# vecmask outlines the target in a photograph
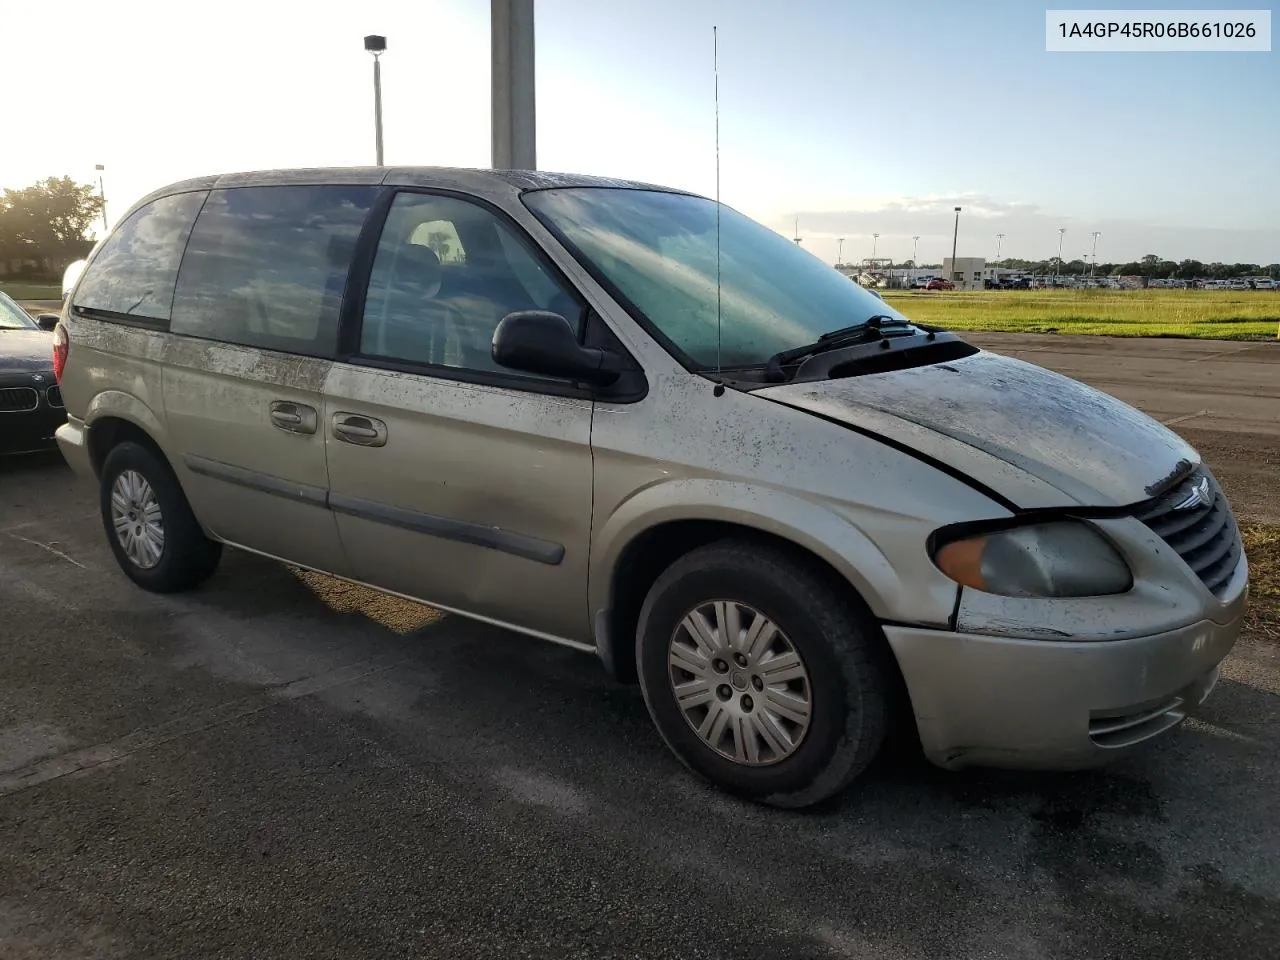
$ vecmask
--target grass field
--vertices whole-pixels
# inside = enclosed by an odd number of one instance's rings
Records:
[[[1254,638],[1280,644],[1280,527],[1257,524],[1246,524],[1242,531],[1250,567],[1250,603],[1246,628]]]
[[[31,300],[57,300],[61,298],[60,283],[47,283],[13,282],[0,281],[0,290],[7,294],[16,301]]]
[[[1170,289],[1121,291],[1103,290],[995,291],[973,292],[880,290],[885,300],[911,319],[955,329],[1029,333],[1061,333],[1124,336],[1188,337],[1214,339],[1275,339],[1280,328],[1280,291],[1215,291]]]

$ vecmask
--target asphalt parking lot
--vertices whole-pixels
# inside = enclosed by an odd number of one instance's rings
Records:
[[[760,809],[719,795],[692,779],[660,745],[637,690],[611,684],[591,657],[457,619],[235,552],[205,589],[182,597],[155,597],[134,589],[113,564],[88,490],[53,456],[0,466],[0,954],[7,958],[228,957],[851,957],[1274,958],[1280,938],[1280,723],[1280,651],[1242,643],[1203,714],[1145,753],[1099,772],[1059,776],[937,771],[909,753],[888,757],[836,804],[805,814]]]

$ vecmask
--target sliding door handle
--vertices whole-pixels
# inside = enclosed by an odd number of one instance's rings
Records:
[[[335,413],[332,419],[332,434],[340,441],[362,446],[379,447],[385,445],[387,438],[387,427],[383,421],[362,415],[343,412]]]
[[[318,420],[317,411],[308,405],[285,401],[273,401],[270,406],[270,418],[273,425],[288,432],[307,435],[316,433]]]

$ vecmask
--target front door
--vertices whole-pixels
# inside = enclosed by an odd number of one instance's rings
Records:
[[[333,515],[327,507],[328,483],[323,385],[331,367],[346,276],[363,221],[376,196],[375,186],[255,186],[212,191],[197,219],[179,273],[163,367],[164,405],[183,483],[197,516],[214,534],[232,543],[340,575],[348,571]]]
[[[372,267],[355,357],[333,367],[326,386],[330,502],[355,578],[438,605],[558,638],[590,641],[586,588],[592,489],[590,438],[592,401],[568,383],[517,375],[494,364],[489,353],[494,328],[505,314],[520,309],[551,309],[580,324],[585,310],[570,286],[542,259],[522,230],[485,206],[455,197],[408,192],[398,194],[389,210]]]

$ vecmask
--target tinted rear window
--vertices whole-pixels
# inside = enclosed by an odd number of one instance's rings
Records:
[[[184,248],[196,217],[207,195],[204,191],[160,198],[140,208],[119,225],[94,258],[76,291],[74,304],[78,306],[164,322],[169,319],[176,279]]]
[[[171,330],[177,333],[293,353],[331,355],[335,348],[340,307],[356,242],[378,187],[336,185],[233,188],[211,192],[192,232],[177,285]]]

